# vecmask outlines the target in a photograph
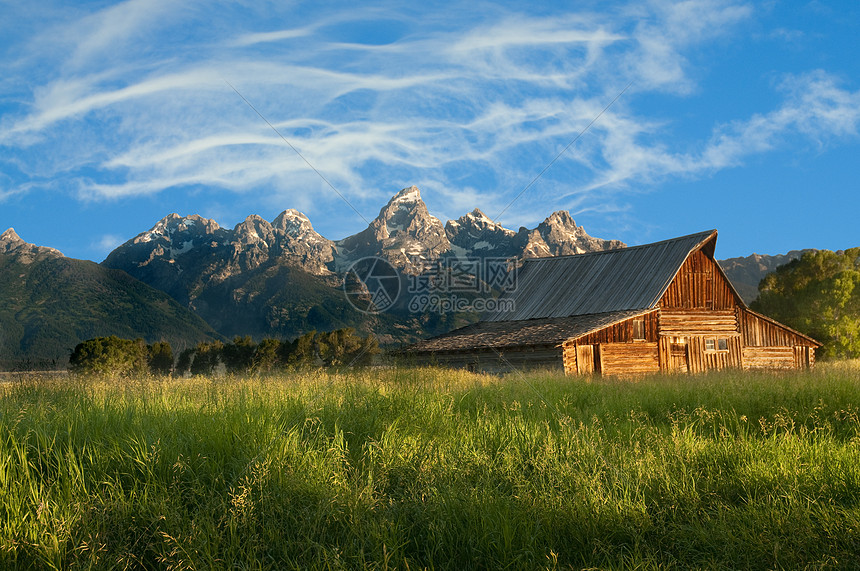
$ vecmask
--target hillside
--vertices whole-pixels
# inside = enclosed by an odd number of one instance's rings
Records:
[[[10,228],[0,236],[0,369],[60,367],[64,366],[72,349],[81,341],[97,336],[116,335],[128,338],[142,337],[148,342],[166,340],[176,349],[202,341],[221,337],[199,317],[162,292],[135,279],[122,271],[105,268],[93,262],[67,258],[56,250],[27,244]]]
[[[785,254],[775,255],[764,255],[754,254],[744,257],[729,258],[718,262],[744,301],[749,305],[759,296],[759,284],[764,277],[774,271],[780,266],[800,258],[804,253],[815,251],[808,249],[791,251]]]

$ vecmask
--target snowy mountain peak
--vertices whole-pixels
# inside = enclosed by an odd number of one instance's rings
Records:
[[[295,209],[287,209],[277,216],[272,222],[272,226],[276,229],[282,230],[287,234],[294,237],[302,235],[310,232],[316,234],[308,217],[301,212]]]
[[[233,231],[234,238],[238,243],[247,245],[254,244],[262,244],[265,248],[274,242],[274,234],[272,225],[267,221],[258,215],[249,215],[244,221],[236,225]]]
[[[191,232],[195,234],[211,234],[222,228],[213,220],[204,218],[198,215],[194,214],[187,216],[181,216],[176,213],[171,213],[160,220],[148,231],[140,234],[134,238],[134,242],[148,242],[152,240],[161,238],[171,242],[173,234]]]
[[[569,212],[563,210],[554,212],[541,223],[536,229],[526,233],[527,237],[524,252],[524,257],[537,257],[561,255],[567,255],[621,248],[626,246],[623,242],[616,240],[604,240],[590,236],[582,226],[577,226]]]
[[[309,218],[305,214],[298,210],[294,209],[285,209],[275,220],[282,219],[292,221],[297,221],[310,222]]]
[[[395,204],[407,206],[422,202],[419,188],[414,185],[401,190],[392,197],[388,204],[389,206]]]
[[[430,214],[416,185],[403,189],[393,196],[367,228],[358,234],[348,237],[338,242],[339,259],[336,266],[341,267],[350,260],[370,256],[379,256],[385,258],[396,267],[404,270],[408,273],[416,273],[420,271],[424,261],[436,259],[450,248],[444,227],[440,220]]]

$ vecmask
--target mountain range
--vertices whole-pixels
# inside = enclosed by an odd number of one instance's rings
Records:
[[[111,252],[101,265],[120,270],[171,295],[227,337],[238,335],[292,337],[313,329],[333,329],[347,326],[384,335],[384,341],[406,340],[441,331],[467,316],[417,314],[409,309],[409,276],[419,276],[435,263],[453,259],[501,259],[575,253],[623,247],[622,241],[591,238],[566,212],[555,212],[535,229],[507,230],[476,210],[446,224],[430,214],[417,187],[410,187],[396,193],[364,231],[334,242],[316,232],[307,216],[295,210],[286,210],[269,222],[253,214],[232,229],[222,228],[214,221],[197,216],[169,215]],[[381,257],[402,276],[400,301],[383,313],[369,315],[353,305],[343,291],[344,278],[356,261]]]
[[[253,214],[230,230],[198,215],[170,214],[111,252],[101,264],[67,258],[56,250],[25,243],[10,228],[0,238],[0,313],[0,349],[5,365],[22,359],[61,362],[76,343],[89,337],[113,334],[126,337],[142,337],[149,342],[163,339],[181,347],[203,340],[240,336],[292,338],[308,331],[351,327],[376,334],[382,343],[396,344],[449,330],[477,319],[475,311],[445,311],[424,307],[416,311],[415,300],[422,292],[414,287],[421,279],[464,271],[476,287],[458,292],[465,301],[498,290],[478,288],[484,276],[470,269],[496,261],[573,254],[626,247],[622,242],[591,237],[566,211],[554,212],[535,228],[514,231],[501,226],[477,209],[445,224],[429,213],[417,187],[411,186],[395,194],[363,232],[333,242],[315,231],[310,220],[298,210],[287,209],[270,222]],[[365,311],[374,294],[353,275],[365,260],[385,260],[399,293],[384,312]],[[761,278],[783,258],[761,256],[728,260],[724,265],[743,296],[749,297]]]

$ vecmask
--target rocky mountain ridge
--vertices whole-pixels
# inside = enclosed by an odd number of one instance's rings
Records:
[[[49,258],[56,258],[63,257],[63,254],[58,250],[49,247],[39,246],[26,242],[18,236],[14,229],[10,227],[0,235],[0,254],[12,256],[19,262],[24,264],[28,264],[40,259]]]
[[[102,264],[111,267],[119,267],[146,276],[147,280],[172,281],[168,276],[189,273],[203,276],[203,280],[226,278],[225,272],[249,271],[273,260],[318,276],[332,276],[340,273],[354,261],[369,256],[382,257],[399,270],[412,274],[422,271],[422,263],[446,256],[483,258],[488,256],[528,258],[589,252],[624,247],[624,243],[617,240],[603,240],[589,236],[582,226],[578,226],[567,211],[556,211],[534,229],[521,228],[516,233],[493,221],[478,209],[445,224],[429,213],[417,187],[411,186],[396,193],[364,231],[337,241],[329,240],[316,232],[307,216],[293,209],[283,211],[271,223],[256,215],[251,215],[230,230],[198,215],[180,216],[174,213],[157,222],[151,229],[138,235],[111,252]]]

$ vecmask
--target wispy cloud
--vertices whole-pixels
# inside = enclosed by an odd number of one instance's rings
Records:
[[[444,21],[429,18],[414,26],[409,14],[387,11],[406,31],[381,45],[359,44],[337,31],[352,24],[373,22],[387,12],[378,6],[320,18],[284,6],[272,19],[232,12],[205,24],[199,6],[130,0],[51,28],[52,41],[26,43],[30,61],[40,62],[39,72],[25,77],[20,67],[0,64],[0,71],[34,83],[29,99],[7,111],[0,122],[1,165],[24,160],[33,179],[59,181],[89,201],[152,194],[170,188],[209,186],[236,193],[267,193],[271,200],[307,203],[307,191],[321,182],[224,82],[228,79],[336,187],[371,215],[396,184],[422,183],[428,202],[453,217],[478,205],[491,215],[510,201],[631,80],[634,86],[544,178],[506,221],[516,224],[547,214],[545,204],[580,211],[623,209],[621,193],[674,176],[697,176],[740,164],[749,157],[800,139],[817,144],[857,134],[859,97],[824,71],[787,77],[776,88],[773,108],[722,122],[698,141],[674,141],[671,116],[644,112],[637,98],[693,98],[698,87],[689,54],[716,38],[730,38],[755,12],[747,3],[720,0],[656,1],[624,5],[610,11],[535,15],[501,9]],[[27,180],[5,179],[3,193],[26,192]],[[60,45],[68,55],[55,62],[44,55],[56,55]],[[187,28],[181,43],[172,36]]]
[[[752,156],[794,143],[799,139],[818,145],[825,145],[839,138],[857,136],[860,125],[860,91],[853,92],[840,87],[837,79],[819,70],[802,76],[787,76],[776,88],[783,96],[781,106],[768,112],[717,126],[709,139],[697,150],[686,151],[669,148],[666,143],[640,142],[640,138],[653,133],[661,125],[650,125],[610,113],[598,129],[604,131],[598,150],[606,166],[593,169],[597,174],[591,182],[566,196],[578,196],[603,187],[624,188],[633,183],[653,183],[671,177],[681,176],[688,177],[738,166]]]

